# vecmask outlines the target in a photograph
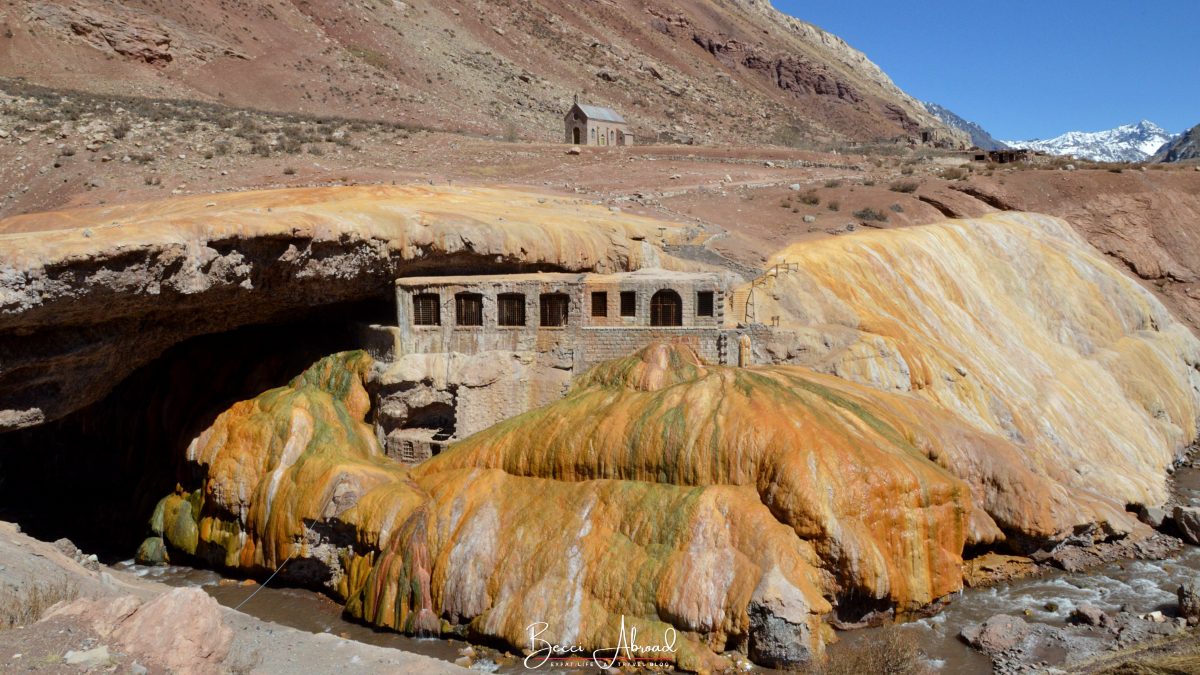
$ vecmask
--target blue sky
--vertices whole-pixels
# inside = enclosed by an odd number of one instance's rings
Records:
[[[978,123],[999,139],[1048,138],[1069,130],[1096,131],[1147,118],[1175,134],[1200,122],[1200,0],[959,0],[953,3],[945,0],[774,0],[775,7],[838,35],[878,64],[901,88],[919,99],[937,102]]]

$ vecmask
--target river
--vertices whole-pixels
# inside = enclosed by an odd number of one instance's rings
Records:
[[[967,647],[958,637],[960,629],[998,614],[1026,615],[1027,620],[1062,625],[1077,606],[1087,603],[1111,613],[1123,608],[1136,614],[1175,608],[1177,587],[1186,580],[1200,578],[1200,547],[1185,546],[1176,556],[1159,561],[1125,560],[1077,573],[1057,571],[988,588],[963,590],[939,615],[902,625],[918,642],[933,666],[942,672],[958,674],[991,673],[990,658]],[[240,608],[258,618],[316,633],[327,632],[378,646],[389,647],[453,661],[467,642],[434,638],[414,638],[387,631],[378,631],[343,618],[340,605],[327,597],[308,590],[266,586]],[[224,605],[235,608],[261,586],[222,579],[216,572],[179,566],[145,567],[127,560],[115,566],[175,586],[199,586]],[[1176,475],[1176,489],[1182,502],[1200,506],[1200,470],[1184,469]],[[839,632],[839,642],[830,647],[831,659],[870,638],[874,629]],[[484,658],[475,667],[490,672],[523,672],[519,664],[500,667]]]

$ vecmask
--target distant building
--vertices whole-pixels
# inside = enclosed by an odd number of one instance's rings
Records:
[[[581,104],[577,100],[565,116],[565,142],[569,144],[596,146],[626,146],[634,144],[634,136],[629,129],[628,124],[622,116],[610,108]]]
[[[1012,149],[995,150],[987,152],[987,157],[989,161],[1000,164],[1022,162],[1030,162],[1035,153],[1027,149],[1016,148]]]

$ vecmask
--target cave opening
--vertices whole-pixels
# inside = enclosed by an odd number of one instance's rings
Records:
[[[313,307],[290,319],[193,337],[175,345],[116,385],[106,397],[61,419],[35,427],[0,434],[0,518],[16,523],[32,536],[49,542],[64,537],[108,564],[132,557],[147,530],[147,521],[157,501],[180,483],[193,479],[183,458],[188,444],[231,405],[287,383],[320,358],[339,351],[362,348],[361,325],[394,323],[394,302],[386,298]]]

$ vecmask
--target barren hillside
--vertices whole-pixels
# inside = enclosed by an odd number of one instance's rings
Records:
[[[762,0],[605,0],[585,3],[562,0],[445,1],[209,0],[181,3],[158,0],[32,0],[0,7],[0,75],[24,78],[31,83],[96,92],[190,99],[280,111],[370,118],[449,130],[541,140],[558,140],[561,114],[575,95],[622,110],[642,138],[658,139],[833,144],[911,135],[928,126],[946,129],[863,55],[835,36],[778,12]]]

